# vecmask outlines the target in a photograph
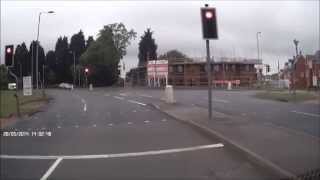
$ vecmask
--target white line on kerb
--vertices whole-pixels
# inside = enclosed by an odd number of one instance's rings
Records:
[[[46,180],[48,178],[58,165],[58,164],[64,159],[60,157],[60,158],[57,159],[47,171],[41,178],[40,180]]]
[[[299,114],[308,115],[306,116],[320,117],[320,115],[318,114],[309,113],[297,111],[293,110],[295,111],[291,111],[291,112]]]
[[[27,156],[23,155],[19,156],[13,155],[0,155],[0,158],[5,159],[55,159],[59,158],[66,159],[92,159],[113,158],[118,158],[133,157],[144,156],[153,155],[166,154],[183,152],[200,150],[224,147],[225,146],[221,143],[216,143],[218,144],[213,144],[196,146],[183,148],[168,149],[162,150],[143,151],[141,152],[124,153],[110,154],[89,155],[77,155],[57,156]]]
[[[122,97],[116,96],[112,96],[117,99],[121,100],[125,99]]]
[[[136,101],[132,100],[128,100],[128,102],[135,103],[141,105],[146,106],[146,104]]]

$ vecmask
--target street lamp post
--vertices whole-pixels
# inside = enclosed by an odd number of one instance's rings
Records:
[[[261,32],[257,32],[256,34],[257,44],[257,56],[258,62],[260,59],[260,52],[259,37],[259,33],[261,36]],[[259,68],[260,83],[262,79],[262,70],[261,72]],[[261,62],[262,64],[262,61]]]
[[[38,27],[37,36],[36,47],[37,45],[36,50],[36,83],[37,89],[39,88],[38,77],[39,79],[38,75],[39,77],[38,72],[38,64],[39,66],[38,61],[39,41],[39,32],[40,28],[41,14],[44,13],[51,14],[55,12],[53,11],[49,11],[47,12],[40,12],[38,18]]]

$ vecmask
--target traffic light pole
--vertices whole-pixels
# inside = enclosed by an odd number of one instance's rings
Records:
[[[16,84],[16,92],[14,96],[15,96],[16,100],[17,114],[19,118],[20,116],[20,106],[18,92],[18,87],[19,89],[18,84],[18,78],[10,69],[9,67],[8,70],[9,74],[15,78]]]
[[[208,38],[206,41],[206,45],[207,59],[206,57],[207,63],[207,68],[208,84],[208,111],[209,119],[212,119],[212,76],[211,69],[210,52],[210,46]]]

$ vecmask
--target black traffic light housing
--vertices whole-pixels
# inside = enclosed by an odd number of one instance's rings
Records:
[[[5,66],[10,67],[14,66],[14,46],[12,45],[8,45],[6,46],[5,47]]]
[[[202,24],[203,38],[206,39],[218,39],[217,22],[216,14],[216,10],[215,8],[203,7],[205,8],[201,8],[201,18]]]
[[[267,71],[268,72],[270,72],[270,65],[266,65]]]

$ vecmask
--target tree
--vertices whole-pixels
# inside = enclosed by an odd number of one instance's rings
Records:
[[[87,49],[90,45],[93,41],[94,42],[93,36],[89,36],[86,42],[86,46],[85,49]]]
[[[15,63],[14,64],[14,72],[18,77],[22,78],[22,76],[26,76],[30,74],[31,70],[31,64],[28,52],[28,50],[24,42],[22,44],[17,46],[15,51],[14,58]]]
[[[139,44],[139,53],[138,55],[139,61],[138,65],[141,66],[145,65],[147,62],[147,60],[156,60],[157,58],[157,46],[155,42],[155,38],[154,40],[152,36],[153,34],[149,27],[146,32],[145,30],[143,37],[142,35]]]
[[[71,38],[70,45],[70,49],[75,53],[76,63],[77,65],[79,61],[79,58],[83,52],[84,52],[86,47],[85,43],[85,39],[82,31],[81,30],[76,34],[74,34]]]
[[[56,78],[58,83],[65,82],[72,82],[72,74],[70,71],[70,67],[73,63],[73,59],[72,55],[69,51],[69,49],[68,38],[64,36],[65,37],[59,37],[56,43],[55,49],[56,63]]]
[[[136,34],[133,30],[128,31],[125,26],[121,23],[117,23],[104,26],[105,27],[99,31],[98,37],[96,41],[92,41],[87,50],[81,55],[80,60],[81,66],[88,67],[90,72],[89,81],[97,85],[111,85],[117,81],[118,76],[117,72],[118,66],[120,60],[126,53],[126,48],[130,43],[131,39],[135,38]]]
[[[47,80],[48,80],[47,83],[50,84],[56,83],[56,74],[58,70],[57,65],[55,53],[55,52],[51,50],[47,52],[46,57],[46,64],[48,72],[49,72],[47,76],[48,77]]]
[[[159,59],[163,59],[172,60],[181,59],[185,60],[190,59],[190,58],[186,56],[186,55],[181,52],[177,50],[171,50],[159,56]]]

